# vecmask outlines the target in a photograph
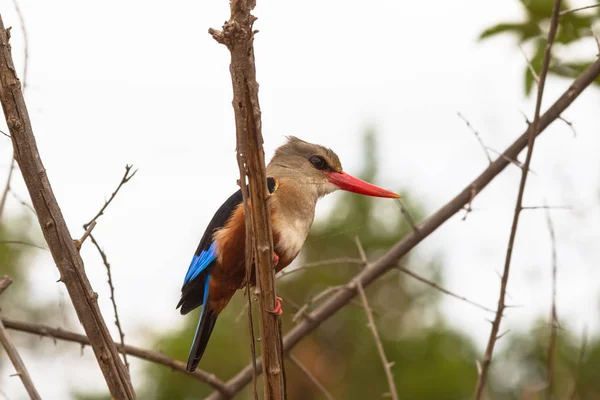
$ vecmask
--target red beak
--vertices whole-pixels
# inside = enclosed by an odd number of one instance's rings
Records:
[[[326,172],[330,182],[337,186],[343,190],[356,193],[375,197],[392,198],[401,198],[401,196],[389,191],[376,186],[352,176],[344,172]]]

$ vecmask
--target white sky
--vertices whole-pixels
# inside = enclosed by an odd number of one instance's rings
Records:
[[[75,238],[82,234],[80,226],[91,218],[115,187],[127,162],[140,169],[100,221],[94,232],[110,256],[121,316],[129,342],[142,345],[146,330],[166,331],[184,322],[175,308],[183,275],[198,241],[214,211],[235,188],[236,169],[228,51],[206,34],[209,27],[219,28],[228,16],[228,1],[108,1],[100,2],[19,0],[27,23],[30,44],[28,104],[40,152],[61,207]],[[488,164],[475,138],[456,113],[465,115],[489,146],[501,151],[525,130],[521,110],[531,116],[534,102],[523,97],[522,77],[525,64],[514,39],[505,37],[477,43],[477,35],[491,24],[523,17],[517,1],[305,1],[300,6],[286,1],[259,1],[256,44],[257,64],[266,153],[270,155],[288,134],[333,147],[350,173],[360,170],[362,133],[369,124],[378,130],[381,172],[376,185],[412,188],[401,194],[421,200],[430,215],[479,174]],[[574,206],[574,211],[554,211],[559,263],[558,316],[578,333],[586,323],[594,334],[598,333],[599,290],[599,174],[600,92],[596,87],[582,95],[564,116],[575,123],[577,139],[565,124],[555,123],[537,143],[525,199],[527,205],[553,204]],[[466,223],[455,217],[418,247],[417,258],[426,261],[442,254],[446,287],[494,308],[500,283],[496,272],[502,269],[520,171],[510,167],[477,198]],[[543,210],[523,213],[509,287],[510,303],[523,306],[508,311],[503,328],[526,330],[538,315],[548,315],[550,295],[550,244]],[[64,368],[57,368],[24,351],[25,361],[44,398],[66,398],[68,387],[85,388],[90,378],[100,390],[103,381],[88,349],[84,360],[71,358],[80,351],[75,345],[53,362],[63,361]],[[449,322],[465,329],[482,348],[490,329],[484,312],[447,297],[442,307]],[[36,293],[31,302],[58,301],[64,292],[49,254],[40,251],[34,260]],[[86,268],[108,322],[113,321],[104,269],[91,245],[82,252]],[[0,7],[5,26],[13,26],[12,42],[18,70],[22,67],[22,40],[12,1],[1,0]],[[26,397],[18,378],[7,378],[13,370],[5,366],[0,376],[0,388],[12,400]],[[546,86],[546,106],[567,88],[570,81],[552,77]],[[4,177],[10,155],[10,141],[0,139],[0,176]],[[597,50],[591,40],[576,50],[591,59]],[[13,185],[24,198],[28,195],[18,174]],[[331,207],[335,194],[321,203],[319,214]],[[10,199],[9,212],[20,212],[20,206]],[[134,381],[141,364],[134,364]]]

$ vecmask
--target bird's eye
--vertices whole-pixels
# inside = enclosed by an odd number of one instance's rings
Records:
[[[309,160],[316,169],[322,170],[326,168],[327,167],[327,163],[326,162],[322,157],[318,156],[311,156]]]

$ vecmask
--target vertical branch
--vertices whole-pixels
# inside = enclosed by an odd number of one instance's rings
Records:
[[[11,162],[7,179],[4,190],[3,191],[0,198],[0,217],[1,219],[6,202],[6,200],[8,193],[11,189],[11,182],[15,164],[14,151],[11,157]]]
[[[73,305],[89,339],[112,396],[118,399],[135,399],[135,394],[132,387],[129,375],[119,357],[117,349],[108,330],[97,303],[97,295],[93,290],[85,273],[83,261],[76,248],[52,189],[38,150],[23,95],[21,85],[14,68],[8,34],[0,16],[0,98],[13,143],[16,158],[33,203],[43,233],[54,260],[60,273],[60,280],[65,284]]]
[[[29,374],[15,346],[1,319],[0,322],[0,342],[5,349],[16,371],[16,375],[18,375],[22,382],[29,396],[33,400],[41,400],[41,398],[37,391]],[[6,288],[12,284],[12,280],[8,276],[4,276],[0,281],[0,296]]]
[[[115,298],[115,288],[114,288],[111,270],[111,266],[105,253],[100,246],[93,235],[90,234],[89,237],[99,253],[106,268],[107,272],[107,277],[110,290],[110,299],[113,306],[113,310],[115,315],[115,324],[118,330],[120,338],[121,346],[124,347],[125,345],[124,337],[125,337],[120,320],[117,306]],[[129,362],[128,364],[126,353],[122,353],[123,355],[123,360],[127,369],[129,370]],[[90,227],[94,225],[96,221],[93,221]]]
[[[391,369],[394,363],[388,361],[381,341],[379,337],[373,316],[365,294],[364,289],[361,283],[357,281],[357,288],[363,304],[368,320],[368,324],[374,338],[379,355],[381,359],[388,382],[390,393],[393,400],[398,400],[398,395],[393,375]]]
[[[23,56],[24,58],[22,82],[23,92],[25,92],[27,88],[28,84],[28,78],[29,46],[27,31],[23,15],[17,0],[13,0],[13,2],[20,24],[23,37]]]
[[[275,283],[273,263],[273,242],[270,221],[270,212],[267,202],[269,193],[267,186],[262,133],[261,113],[258,98],[258,85],[256,77],[253,43],[254,35],[253,24],[256,19],[251,13],[256,4],[256,0],[231,0],[231,16],[221,32],[210,28],[209,32],[218,42],[227,46],[231,53],[230,71],[233,85],[233,105],[235,117],[238,160],[240,171],[240,183],[244,201],[247,234],[252,231],[252,257],[255,267],[256,284],[259,291],[259,314],[262,358],[265,366],[264,393],[267,400],[285,398],[285,376],[281,332],[281,323],[276,315],[268,311],[276,308]],[[248,187],[246,192],[246,175],[248,179]],[[246,256],[247,268],[250,260]],[[251,242],[247,237],[246,243]]]
[[[553,393],[553,374],[554,356],[556,344],[557,331],[558,327],[558,322],[556,306],[557,286],[557,263],[556,240],[554,228],[549,209],[546,207],[546,218],[551,240],[552,252],[552,301],[550,317],[550,339],[547,354],[547,380],[548,384],[547,389],[547,398],[551,400]]]
[[[535,139],[540,130],[540,113],[546,78],[550,62],[552,45],[557,32],[561,0],[555,0],[553,8],[551,23],[548,35],[544,58],[541,72],[539,80],[534,119],[528,137],[526,159],[522,170],[520,183],[506,255],[504,268],[501,282],[501,286],[496,315],[494,320],[485,353],[482,362],[482,367],[477,382],[475,396],[477,400],[481,399],[485,385],[489,368],[491,362],[496,341],[497,341],[501,322],[506,305],[505,302],[506,290],[508,282],[513,248],[515,241],[522,206],[523,198],[534,147]]]

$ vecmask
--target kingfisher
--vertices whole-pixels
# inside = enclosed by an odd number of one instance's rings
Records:
[[[331,149],[304,141],[294,136],[289,136],[287,142],[278,148],[266,169],[268,189],[270,194],[267,200],[269,206],[275,254],[273,256],[276,273],[287,266],[295,259],[304,243],[314,219],[316,204],[320,198],[337,190],[343,190],[369,196],[388,198],[401,198],[397,194],[363,181],[344,172],[338,156]],[[177,306],[183,316],[201,305],[201,314],[187,362],[187,370],[193,372],[197,367],[204,353],[218,316],[227,305],[237,290],[245,287],[245,217],[241,189],[226,200],[213,216],[202,237],[185,276],[181,292],[181,298]],[[281,299],[277,297],[277,304],[274,313],[281,314]],[[255,272],[253,267],[250,285],[255,285]]]

